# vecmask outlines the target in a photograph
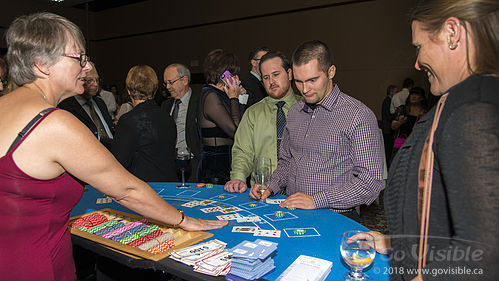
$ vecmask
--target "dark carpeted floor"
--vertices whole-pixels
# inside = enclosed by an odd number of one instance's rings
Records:
[[[360,211],[360,219],[359,223],[360,223],[371,230],[378,231],[384,234],[388,234],[387,222],[386,219],[383,202],[384,200],[384,191],[382,191],[377,201],[373,202],[370,206],[364,206],[366,205],[361,206]]]

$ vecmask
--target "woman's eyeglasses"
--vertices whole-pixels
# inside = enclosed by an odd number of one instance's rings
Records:
[[[78,54],[75,53],[71,54],[63,54],[62,56],[71,58],[75,59],[79,61],[80,65],[82,68],[85,67],[87,63],[90,59],[88,55],[84,54]]]

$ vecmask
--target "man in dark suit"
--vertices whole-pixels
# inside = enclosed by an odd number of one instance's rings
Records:
[[[100,97],[96,96],[100,92],[99,81],[99,75],[93,63],[92,64],[92,69],[87,74],[85,78],[84,90],[83,94],[71,97],[64,100],[58,104],[59,108],[69,111],[91,130],[92,132],[106,148],[111,149],[113,134],[113,124],[106,105]]]
[[[248,95],[248,99],[246,107],[248,107],[254,104],[262,99],[267,96],[266,91],[262,83],[261,75],[259,67],[261,57],[270,51],[270,49],[266,47],[257,47],[250,52],[249,57],[249,61],[251,69],[249,74],[241,81],[242,85],[246,90]]]
[[[176,148],[188,147],[191,153],[190,168],[186,170],[187,181],[192,182],[197,182],[197,170],[201,154],[201,148],[200,139],[197,122],[197,117],[199,98],[199,94],[194,93],[190,87],[191,76],[188,68],[181,64],[175,63],[166,66],[163,77],[164,84],[170,95],[163,103],[161,107],[164,110],[174,119],[177,129],[177,139]]]
[[[392,121],[394,119],[394,115],[390,113],[390,107],[392,98],[394,94],[398,92],[398,88],[394,85],[389,85],[387,89],[387,95],[382,104],[382,130],[384,142],[385,150],[385,155],[388,166],[390,161],[394,143],[394,138],[393,131],[391,127]]]

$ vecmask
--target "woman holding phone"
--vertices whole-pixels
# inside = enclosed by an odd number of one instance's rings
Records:
[[[238,97],[246,92],[242,86],[238,76],[240,69],[238,58],[234,54],[225,52],[221,49],[217,49],[210,52],[205,59],[204,64],[204,70],[206,82],[202,89],[198,119],[201,134],[202,152],[201,163],[199,169],[198,178],[202,181],[217,184],[223,184],[230,179],[230,174],[231,152],[234,136],[242,115],[240,109]]]

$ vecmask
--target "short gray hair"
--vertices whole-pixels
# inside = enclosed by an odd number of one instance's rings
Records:
[[[6,38],[8,47],[7,59],[10,71],[11,77],[16,84],[21,85],[33,82],[36,78],[34,70],[36,60],[40,64],[50,66],[54,64],[60,56],[64,54],[66,45],[71,44],[84,50],[85,40],[83,35],[79,27],[64,17],[51,13],[45,12],[17,17],[11,24],[6,34]]]
[[[185,65],[178,63],[174,63],[169,65],[165,68],[175,67],[179,75],[179,77],[183,77],[184,76],[188,78],[188,81],[190,84],[191,80],[191,75],[190,71]]]

